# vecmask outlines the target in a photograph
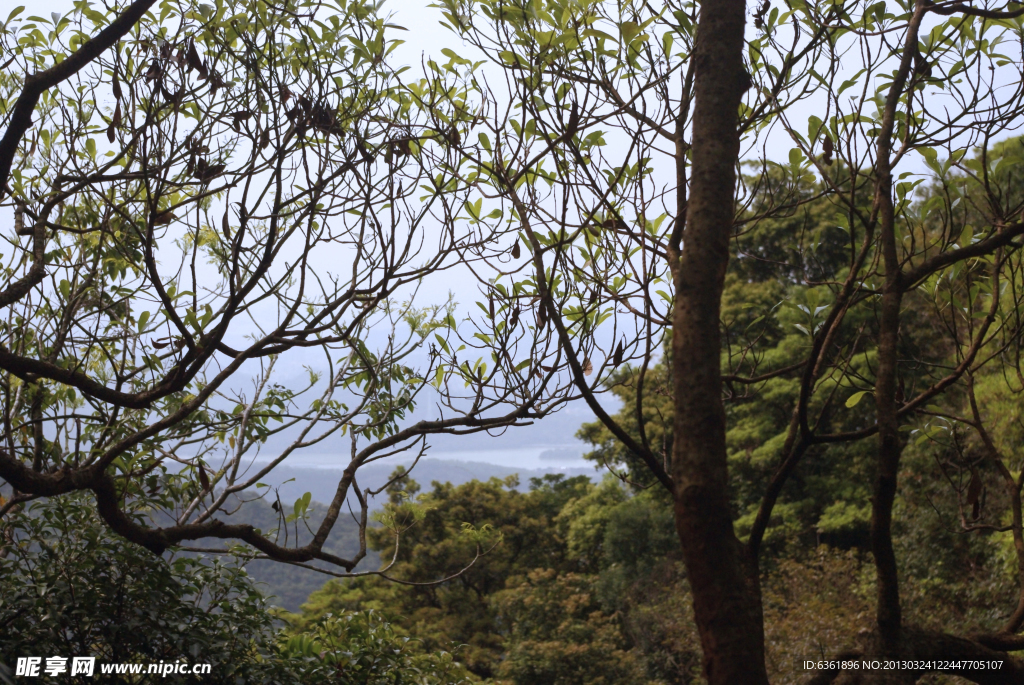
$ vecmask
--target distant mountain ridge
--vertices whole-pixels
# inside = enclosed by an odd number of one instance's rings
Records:
[[[551,467],[536,469],[521,469],[480,462],[443,459],[425,458],[420,460],[411,473],[411,477],[427,491],[433,481],[449,482],[456,486],[474,480],[485,481],[493,477],[502,478],[517,474],[520,479],[520,487],[529,487],[529,478],[539,478],[546,474],[558,473],[570,477],[585,475],[597,481],[601,474],[593,467],[561,467],[553,463]],[[343,471],[338,469],[293,467],[284,462],[262,481],[277,489],[282,503],[289,505],[307,492],[311,492],[311,499],[315,502],[329,502],[333,499]],[[376,490],[384,485],[397,465],[408,468],[412,460],[367,464],[357,471],[357,482],[361,490],[369,489]],[[377,500],[379,505],[386,501],[382,494]],[[371,509],[376,508],[371,501]]]

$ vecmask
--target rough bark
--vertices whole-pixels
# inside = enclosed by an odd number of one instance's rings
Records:
[[[675,518],[694,598],[695,616],[702,643],[707,681],[712,685],[766,685],[762,615],[742,547],[734,533],[729,501],[725,435],[726,422],[721,390],[720,308],[733,219],[737,161],[739,152],[738,109],[749,80],[742,63],[745,4],[742,0],[716,0],[702,4],[694,56],[696,73],[693,130],[693,164],[690,194],[685,209],[687,220],[676,276],[672,356],[675,396],[675,417],[672,473],[675,486]]]

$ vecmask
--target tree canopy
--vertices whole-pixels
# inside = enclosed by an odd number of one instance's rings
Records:
[[[357,484],[360,466],[400,452],[425,453],[431,435],[513,429],[581,398],[600,423],[584,433],[631,487],[660,489],[674,520],[708,684],[767,683],[772,647],[768,588],[777,550],[807,537],[870,551],[874,620],[836,649],[858,658],[1001,663],[985,672],[963,666],[948,672],[978,683],[1020,683],[1024,662],[1008,653],[1024,647],[1024,479],[1017,445],[1021,339],[1022,147],[1012,136],[1024,119],[1024,10],[1011,3],[840,0],[820,7],[797,0],[748,8],[742,0],[651,3],[562,0],[441,0],[437,7],[461,47],[424,58],[422,74],[393,63],[396,27],[379,6],[355,0],[194,4],[135,0],[101,13],[83,1],[67,16],[6,18],[0,36],[7,62],[0,84],[0,201],[10,215],[0,306],[0,397],[4,416],[0,477],[13,489],[0,517],[35,500],[89,490],[110,529],[158,554],[202,538],[233,539],[266,558],[297,564],[323,561],[345,576],[365,554],[370,495]],[[1012,581],[989,563],[993,620],[935,625],[914,614],[919,589],[911,571],[935,546],[970,533],[1006,545]],[[279,520],[273,531],[230,520],[235,501],[270,492],[273,469],[297,450],[343,441],[350,458],[324,517],[303,544],[286,532],[308,522],[308,497],[287,508],[268,497]],[[551,605],[581,582],[567,574],[535,572],[516,587],[575,622],[577,607]],[[474,566],[491,543],[489,531],[474,527],[428,550]],[[345,559],[324,546],[349,497],[356,501],[360,551]],[[480,293],[425,303],[423,285],[456,273]],[[394,550],[432,520],[403,519],[397,502],[386,522]],[[926,503],[961,532],[901,531]],[[854,674],[868,682],[917,682],[927,668]],[[281,383],[274,370],[301,354],[309,381]],[[537,624],[516,634],[538,652],[551,633]],[[286,444],[257,468],[250,464],[272,435]],[[432,404],[439,418],[412,421],[416,403]],[[523,616],[527,606],[511,587],[506,610]],[[808,677],[817,684],[850,676],[827,669]],[[481,506],[497,496],[494,484],[477,486]],[[145,499],[146,517],[130,514]]]

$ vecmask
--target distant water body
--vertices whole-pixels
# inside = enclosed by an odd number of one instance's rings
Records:
[[[526,447],[515,449],[456,451],[439,451],[429,450],[423,457],[440,460],[484,463],[514,469],[554,471],[593,467],[593,463],[582,459],[583,450],[577,445],[551,445],[542,447]],[[306,452],[302,451],[288,457],[287,464],[297,468],[342,469],[348,464],[349,454]],[[412,451],[386,458],[387,462],[397,465],[409,463],[415,456]]]

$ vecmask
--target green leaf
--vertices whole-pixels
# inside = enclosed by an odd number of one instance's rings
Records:
[[[801,149],[797,148],[792,148],[789,153],[789,158],[790,164],[794,172],[798,171],[803,166],[804,155]]]
[[[293,506],[293,516],[297,519],[305,513],[311,500],[311,492],[306,492],[299,498],[295,502]]]
[[[822,120],[818,117],[813,115],[808,118],[808,140],[816,140],[822,124]]]
[[[641,29],[639,25],[635,22],[630,21],[626,21],[621,24],[620,30],[626,42],[630,42],[640,33]]]
[[[846,408],[852,408],[857,405],[860,401],[869,391],[865,390],[866,391],[860,391],[855,393],[848,398],[845,404]]]
[[[596,29],[591,28],[587,29],[583,32],[583,37],[593,37],[601,39],[610,40],[615,40],[610,34]]]

